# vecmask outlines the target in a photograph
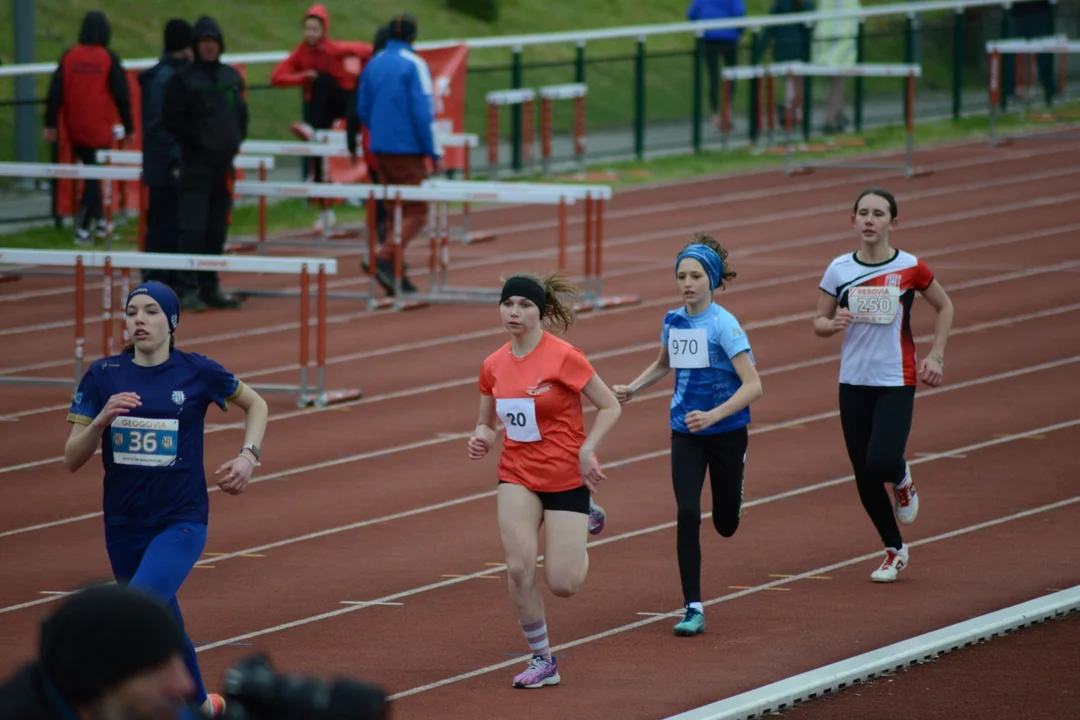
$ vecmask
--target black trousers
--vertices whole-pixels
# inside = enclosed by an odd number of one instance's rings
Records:
[[[103,195],[100,180],[83,180],[83,193],[81,198],[80,209],[75,221],[75,228],[91,229],[95,221],[104,219]],[[83,165],[97,165],[96,157],[97,149],[78,146],[73,146],[73,151]]]
[[[745,427],[725,433],[706,435],[689,434],[671,431],[671,459],[672,479],[677,509],[677,554],[684,600],[687,604],[701,601],[700,573],[701,565],[700,531],[701,517],[701,497],[706,471],[709,475],[712,498],[712,519],[715,530],[723,537],[732,537],[737,530],[741,515],[745,456],[748,444],[748,431]]]
[[[707,72],[708,83],[708,97],[711,109],[714,114],[720,111],[720,94],[721,80],[719,62],[720,57],[723,57],[724,67],[733,67],[737,64],[738,42],[706,40],[703,43],[703,54]],[[731,85],[731,99],[734,100],[737,83],[733,81]]]
[[[146,223],[146,235],[145,252],[150,253],[177,253],[179,248],[180,190],[179,185],[148,186],[148,203]],[[157,281],[176,289],[176,272],[168,270],[142,270],[143,281]]]
[[[903,541],[895,516],[887,484],[899,484],[904,478],[906,471],[904,453],[912,422],[915,386],[878,387],[839,384],[839,406],[842,429],[847,450],[854,472],[859,496],[885,547],[900,550]]]
[[[179,200],[179,226],[178,253],[185,254],[223,255],[226,240],[229,216],[232,205],[231,187],[235,176],[233,169],[228,166],[188,165],[181,170]],[[197,291],[204,296],[217,294],[220,290],[220,281],[217,271],[177,271],[175,278],[177,285],[175,289],[180,296]]]
[[[346,117],[346,104],[350,96],[349,92],[342,88],[331,75],[320,73],[311,86],[311,97],[307,105],[307,122],[316,130],[331,128],[334,121]],[[314,182],[322,182],[323,174],[323,158],[319,157],[308,158],[308,166],[312,169]]]

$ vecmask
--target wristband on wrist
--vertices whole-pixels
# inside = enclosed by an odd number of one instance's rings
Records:
[[[943,359],[940,355],[934,354],[928,354],[926,359],[932,359],[936,361],[943,370],[945,364]]]

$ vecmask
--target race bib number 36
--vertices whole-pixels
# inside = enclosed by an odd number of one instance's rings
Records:
[[[707,332],[704,328],[690,329],[679,329],[673,328],[669,330],[668,345],[669,365],[673,368],[706,368],[710,366]]]
[[[507,438],[518,442],[536,442],[542,440],[536,419],[535,404],[533,398],[509,398],[496,400],[496,412],[505,426]]]
[[[178,440],[178,429],[179,421],[175,419],[149,419],[130,417],[119,417],[111,423],[110,434],[114,461],[118,464],[148,467],[161,467],[171,465],[176,459]]]
[[[897,314],[900,303],[900,291],[898,287],[892,286],[865,286],[850,289],[848,293],[848,308],[853,315],[854,322],[877,324],[889,324],[893,322]]]

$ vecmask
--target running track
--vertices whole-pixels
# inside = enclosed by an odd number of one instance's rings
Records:
[[[920,153],[935,175],[910,181],[882,171],[840,170],[791,179],[776,171],[619,191],[605,213],[605,294],[639,294],[642,305],[583,315],[567,338],[586,350],[607,383],[629,382],[655,356],[663,312],[676,305],[672,259],[693,230],[709,230],[728,248],[738,277],[718,299],[738,316],[750,336],[766,391],[754,412],[742,526],[730,541],[716,535],[706,517],[702,529],[708,633],[695,639],[674,638],[670,630],[680,604],[666,429],[670,378],[627,407],[600,455],[610,477],[598,498],[610,514],[606,532],[592,542],[590,577],[575,599],[544,598],[564,684],[542,692],[516,693],[509,686],[525,646],[506,593],[494,512],[495,453],[475,464],[464,453],[477,411],[476,372],[484,356],[505,341],[495,307],[431,307],[408,313],[367,313],[352,301],[330,300],[328,387],[361,386],[364,399],[333,408],[297,410],[288,396],[272,395],[263,466],[255,483],[239,498],[211,490],[211,530],[206,553],[180,593],[187,624],[212,690],[230,664],[257,649],[267,650],[281,670],[327,676],[336,672],[380,683],[394,694],[398,718],[602,717],[658,718],[1080,582],[1072,552],[1080,510],[1075,484],[1080,427],[1080,248],[1080,151],[1073,146],[1023,142],[993,152],[980,142]],[[957,314],[942,388],[920,388],[908,455],[923,503],[917,523],[905,532],[913,562],[894,586],[873,585],[868,576],[880,561],[879,543],[855,493],[835,411],[839,340],[819,340],[809,327],[819,279],[829,259],[854,247],[848,212],[858,191],[873,183],[894,189],[901,207],[894,243],[925,258],[954,299]],[[0,409],[0,677],[34,652],[37,620],[64,591],[109,575],[100,520],[100,465],[94,460],[72,477],[59,462],[66,433],[66,389],[4,388]],[[296,300],[254,299],[241,312],[183,316],[179,346],[211,355],[250,381],[296,382]],[[72,292],[62,280],[38,277],[0,285],[0,373],[70,374]],[[508,272],[552,268],[554,213],[546,208],[502,208],[476,213],[473,227],[498,231],[497,244],[453,249],[451,279],[460,285],[494,285]],[[209,411],[206,447],[208,472],[237,452],[242,416]],[[354,256],[345,255],[331,286],[364,291]],[[912,323],[924,354],[932,331],[932,310],[919,299]],[[226,286],[295,287],[290,278],[234,276]],[[581,268],[581,225],[574,213],[570,263]],[[88,358],[98,356],[97,318],[87,322]],[[89,295],[94,308],[101,293],[95,278]]]

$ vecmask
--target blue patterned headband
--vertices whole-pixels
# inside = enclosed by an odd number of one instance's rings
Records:
[[[124,307],[137,295],[148,295],[160,306],[167,319],[170,333],[174,332],[178,325],[179,311],[179,301],[177,296],[171,288],[159,282],[149,281],[143,283],[130,292]]]
[[[710,289],[714,290],[718,287],[723,276],[723,260],[716,251],[704,244],[694,244],[689,246],[681,252],[676,261],[676,273],[680,262],[687,257],[697,260],[703,266],[710,280]]]

